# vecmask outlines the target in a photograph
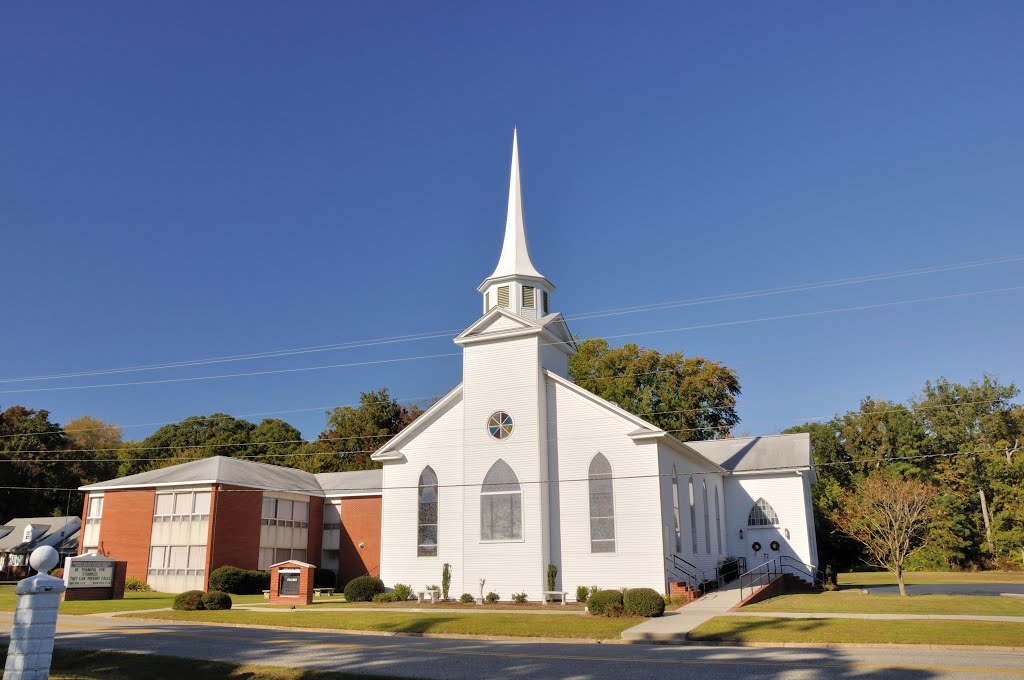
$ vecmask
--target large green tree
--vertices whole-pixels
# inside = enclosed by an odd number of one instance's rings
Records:
[[[66,490],[77,488],[80,482],[76,475],[78,468],[67,463],[53,463],[46,460],[66,457],[64,451],[68,446],[68,439],[59,424],[50,421],[48,411],[28,409],[22,406],[12,406],[0,413],[0,472],[3,476],[3,487],[22,487],[0,489],[0,524],[14,517],[19,517],[64,514],[70,505],[71,512],[77,512],[81,508],[76,492]]]
[[[740,385],[736,372],[717,362],[700,357],[686,357],[681,351],[666,354],[631,343],[613,349],[604,339],[592,338],[578,343],[578,351],[569,361],[570,373],[577,384],[637,415],[684,440],[701,440],[726,437],[739,421],[735,408]]]

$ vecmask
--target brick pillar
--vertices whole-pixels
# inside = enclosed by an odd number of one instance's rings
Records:
[[[66,586],[62,580],[45,574],[58,563],[59,557],[55,549],[47,545],[33,551],[30,560],[31,566],[40,573],[19,582],[15,588],[17,600],[3,680],[47,680],[51,663],[60,597]]]

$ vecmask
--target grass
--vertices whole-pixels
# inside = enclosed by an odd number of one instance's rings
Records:
[[[905,580],[906,584],[944,584],[1001,583],[1024,584],[1024,571],[1011,572],[1001,571],[981,571],[977,572],[905,572]],[[896,577],[890,572],[851,572],[838,574],[838,585],[845,586],[897,585]]]
[[[272,666],[219,662],[146,654],[68,649],[57,648],[54,652],[50,680],[162,680],[173,677],[194,680],[385,680],[384,676],[320,671]],[[0,650],[0,665],[6,654],[6,650]]]
[[[743,608],[751,610],[769,612],[854,613],[933,614],[991,615],[1002,616],[1024,616],[1024,599],[984,596],[960,595],[910,595],[906,596],[873,594],[867,595],[842,591],[830,593],[781,595]]]
[[[106,600],[62,602],[60,606],[60,613],[75,615],[108,612],[114,612],[144,609],[150,609],[170,607],[175,596],[171,594],[154,592],[126,592],[123,600]],[[13,583],[0,584],[0,611],[14,611],[16,603],[16,597]]]
[[[919,644],[1003,646],[1024,646],[1024,623],[1013,623],[915,620],[901,621],[850,619],[791,619],[756,617],[715,617],[689,633],[689,639],[705,641],[748,642]]]
[[[639,623],[643,619],[568,615],[536,615],[493,613],[482,614],[445,611],[422,613],[376,611],[340,612],[322,612],[309,610],[302,612],[218,611],[183,612],[173,611],[134,615],[125,615],[133,618],[220,623],[392,632],[527,637],[594,639],[618,639],[622,631]]]

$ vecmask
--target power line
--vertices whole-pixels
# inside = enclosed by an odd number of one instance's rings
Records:
[[[461,356],[461,352],[436,354],[305,367],[226,374],[129,382],[0,391],[1,394],[32,393],[177,383],[305,372],[372,365],[376,365]],[[849,312],[893,307],[919,303],[972,297],[981,295],[1024,290],[1024,286],[1007,287],[865,305],[755,318],[662,329],[657,329],[604,336],[604,339],[610,339],[687,331],[810,317]],[[541,343],[550,346],[569,345],[569,341]]]
[[[582,320],[731,301],[882,281],[994,265],[1011,263],[1024,260],[1024,255],[1010,256],[904,270],[880,274],[829,280],[798,285],[744,291],[735,293],[588,312],[567,316],[565,320]],[[114,368],[0,379],[0,383],[28,382],[158,370],[280,357],[448,337],[458,333],[462,329],[447,329],[372,339],[215,357]]]
[[[1004,452],[993,449],[984,451],[967,451],[944,453],[922,454],[910,456],[884,457],[857,460],[814,462],[813,468],[871,465],[926,459],[949,458],[966,455],[975,456]],[[282,487],[278,488],[222,488],[217,493],[287,492],[300,493],[324,493],[322,488],[303,488]],[[346,493],[365,491],[374,493],[386,490],[410,490],[419,488],[419,484],[381,487],[366,487],[346,488]],[[576,482],[590,482],[590,477],[577,477],[548,480],[519,480],[519,484],[556,484]],[[78,491],[78,487],[56,487],[0,486],[4,490],[53,491]],[[651,473],[632,475],[613,475],[611,479],[621,480],[672,477],[674,473]],[[472,483],[458,483],[438,484],[437,488],[472,488],[486,486],[483,481]],[[722,472],[712,471],[695,471],[675,475],[679,477],[721,476]],[[790,471],[799,466],[772,466],[774,467],[759,468],[756,472],[769,472]]]

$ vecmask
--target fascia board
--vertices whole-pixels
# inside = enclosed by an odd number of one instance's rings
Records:
[[[371,460],[394,460],[394,458],[385,457],[384,454],[396,450],[407,441],[415,436],[423,429],[433,422],[438,415],[462,396],[462,383],[460,382],[446,395],[422,414],[408,426],[387,442],[371,456]]]
[[[483,293],[485,289],[493,285],[508,282],[512,282],[518,280],[523,280],[536,283],[540,287],[547,289],[549,293],[555,290],[556,286],[547,279],[543,277],[536,277],[527,275],[515,274],[508,274],[503,276],[487,278],[477,288],[478,292]]]
[[[96,487],[85,486],[79,487],[78,491],[107,491],[131,489],[184,487],[227,485],[273,492],[277,491],[314,496],[323,496],[322,490],[312,488],[299,490],[289,489],[260,485],[248,484],[224,480],[198,480],[194,481],[188,481],[153,483],[120,485]]]

